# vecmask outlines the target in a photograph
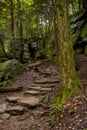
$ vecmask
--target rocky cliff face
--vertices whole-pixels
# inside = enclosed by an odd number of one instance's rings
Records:
[[[72,17],[74,18],[71,18],[71,24],[72,32],[73,42],[73,46],[75,50],[76,53],[85,53],[83,54],[87,55],[87,12],[85,11],[83,11],[78,14]]]

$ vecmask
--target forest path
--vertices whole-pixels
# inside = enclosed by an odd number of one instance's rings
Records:
[[[9,86],[18,87],[23,87],[23,90],[18,92],[0,93],[0,130],[46,130],[50,129],[52,124],[51,122],[54,120],[54,109],[52,112],[50,106],[55,98],[57,94],[59,84],[58,69],[56,66],[54,66],[48,62],[44,61],[39,61],[33,62],[33,61],[27,64],[28,69],[27,73],[26,71],[23,75],[17,77],[14,82]]]
[[[52,104],[56,97],[58,93],[59,87],[60,89],[59,78],[59,74],[58,67],[46,61],[37,61],[33,62],[33,61],[27,64],[28,70],[28,71],[24,73],[24,74],[17,77],[13,83],[11,83],[11,86],[16,87],[23,87],[23,90],[18,92],[0,93],[0,130],[84,130],[84,128],[87,128],[87,102],[86,98],[84,94],[84,89],[79,91],[74,98],[69,99],[64,105],[63,108],[64,106],[63,112],[59,113],[59,117],[56,123],[55,118],[55,113],[57,114],[55,110],[50,107],[51,103]],[[81,79],[84,84],[85,88],[87,84],[87,74],[86,76],[87,70],[87,58],[82,55],[78,55],[77,58],[78,63],[81,71],[78,71],[79,74]]]

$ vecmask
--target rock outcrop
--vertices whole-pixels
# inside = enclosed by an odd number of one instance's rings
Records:
[[[76,53],[85,53],[83,54],[87,55],[87,12],[83,11],[79,13],[71,18],[71,27],[72,31],[73,43],[74,48]]]

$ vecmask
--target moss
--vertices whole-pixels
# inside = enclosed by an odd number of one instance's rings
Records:
[[[0,81],[4,83],[5,84],[7,83],[4,81],[8,81],[10,78],[10,80],[13,79],[18,75],[23,73],[26,69],[24,65],[23,65],[15,59],[11,60],[9,60],[4,62],[0,64]]]
[[[62,106],[62,105],[65,100],[70,98],[70,97],[74,96],[77,91],[79,88],[80,85],[81,87],[81,82],[78,78],[77,76],[76,78],[73,82],[72,80],[71,86],[68,87],[66,83],[66,86],[62,89],[61,90],[59,93],[55,103],[56,104],[59,106]],[[73,88],[72,86],[73,83]],[[61,108],[62,108],[63,107],[61,107]]]
[[[51,61],[52,59],[52,63],[57,64],[58,64],[58,56],[53,56],[55,57],[52,57]]]

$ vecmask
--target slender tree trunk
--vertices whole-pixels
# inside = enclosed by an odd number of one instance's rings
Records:
[[[13,0],[10,0],[10,10],[11,22],[11,29],[12,37],[14,37],[14,7]]]
[[[79,8],[79,12],[82,8],[82,0],[78,0]]]
[[[72,44],[71,32],[68,20],[68,15],[67,11],[68,13],[67,4],[67,0],[55,0],[56,4],[58,7],[56,8],[57,14],[57,38],[59,57],[60,74],[61,91],[60,92],[58,96],[57,103],[57,105],[62,105],[62,104],[64,101],[65,100],[73,95],[78,89],[80,85],[80,80],[78,78],[75,68],[74,56]]]
[[[24,48],[23,35],[23,30],[22,21],[19,13],[18,12],[18,16],[19,28],[19,34],[21,47],[20,50],[20,59],[19,59],[22,63],[23,61]],[[18,6],[19,11],[21,9],[21,5],[20,0],[17,0]]]
[[[4,45],[4,41],[1,37],[0,40],[0,42],[2,50],[3,56],[5,56],[6,55]]]
[[[84,9],[86,9],[87,11],[87,0],[82,0],[83,8]]]
[[[57,6],[55,1],[53,0],[51,0],[52,4],[52,14],[54,27],[54,32],[55,36],[54,34],[55,38],[55,48],[58,47],[57,44],[58,37],[57,39],[58,34],[56,33],[58,33],[57,28]]]
[[[2,48],[2,52],[4,57],[11,58],[7,52],[5,51],[4,40],[3,38],[0,38],[0,47]]]

